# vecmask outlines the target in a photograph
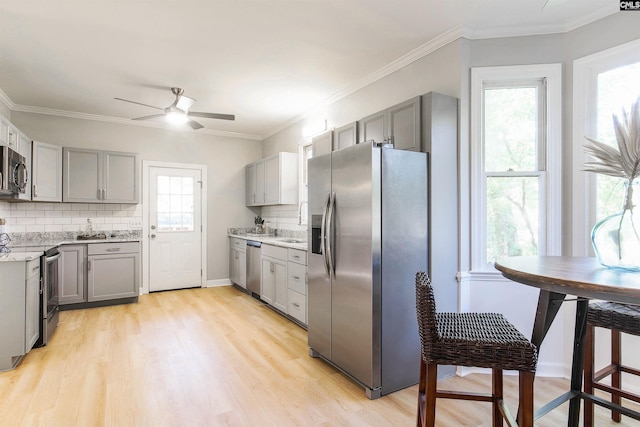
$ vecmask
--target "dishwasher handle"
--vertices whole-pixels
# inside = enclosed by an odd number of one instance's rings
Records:
[[[247,246],[250,246],[260,248],[262,244],[262,242],[257,241],[247,240]]]

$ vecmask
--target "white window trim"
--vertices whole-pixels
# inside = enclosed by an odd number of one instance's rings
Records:
[[[545,207],[546,215],[546,255],[561,255],[561,229],[562,217],[561,213],[562,189],[561,176],[562,152],[562,64],[537,64],[535,65],[487,67],[471,68],[471,123],[470,128],[471,158],[471,272],[486,273],[490,271],[498,272],[488,267],[485,261],[484,248],[486,240],[486,227],[484,219],[486,210],[486,192],[483,165],[483,151],[482,146],[483,124],[482,116],[483,82],[488,81],[545,79],[547,84],[546,108],[547,112],[546,141],[546,182],[541,183],[547,194]]]
[[[615,68],[633,63],[640,62],[640,39],[631,42],[590,55],[575,60],[573,64],[573,81],[574,85],[573,100],[573,130],[572,134],[573,148],[572,155],[573,159],[572,214],[572,243],[571,254],[575,256],[594,256],[593,250],[590,238],[590,231],[596,220],[596,174],[584,172],[582,165],[586,159],[584,145],[586,136],[596,136],[596,122],[588,119],[595,116],[597,93],[596,81],[598,74]]]

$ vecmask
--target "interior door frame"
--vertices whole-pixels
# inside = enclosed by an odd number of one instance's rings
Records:
[[[201,250],[201,263],[202,273],[200,286],[205,288],[207,281],[207,209],[207,166],[202,164],[181,163],[177,163],[157,161],[143,160],[143,204],[142,231],[141,235],[142,247],[142,285],[140,289],[140,294],[149,294],[150,270],[149,230],[150,192],[150,169],[153,167],[199,170],[201,174],[201,223],[202,227]]]

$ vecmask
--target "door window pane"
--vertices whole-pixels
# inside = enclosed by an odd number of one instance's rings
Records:
[[[195,181],[193,177],[170,176],[157,176],[157,224],[159,232],[184,231],[194,231],[194,189]]]

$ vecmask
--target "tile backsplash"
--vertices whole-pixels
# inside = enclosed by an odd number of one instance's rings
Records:
[[[132,226],[134,222],[141,223],[142,217],[142,204],[136,204],[50,203],[31,203],[27,202],[17,203],[0,202],[0,218],[6,218],[6,232],[11,233],[54,232],[83,232],[89,218],[95,232],[119,230],[130,230],[141,227]]]

